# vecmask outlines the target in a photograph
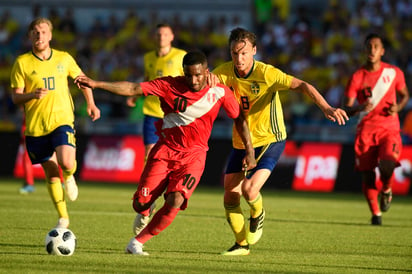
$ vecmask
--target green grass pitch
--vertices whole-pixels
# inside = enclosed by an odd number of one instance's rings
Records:
[[[29,195],[18,195],[21,180],[2,178],[0,184],[0,273],[408,273],[412,273],[412,196],[394,196],[391,209],[383,215],[382,227],[371,226],[369,211],[361,193],[305,193],[263,188],[263,196],[266,214],[262,239],[252,247],[250,256],[234,257],[220,256],[221,252],[233,245],[234,238],[224,216],[221,187],[200,186],[190,200],[188,209],[179,213],[174,222],[163,232],[146,243],[145,250],[151,255],[142,257],[125,254],[123,250],[132,236],[132,224],[135,214],[131,207],[131,198],[135,189],[135,185],[104,184],[85,182],[79,182],[79,199],[75,202],[67,202],[71,220],[70,228],[77,237],[77,249],[72,257],[61,257],[49,255],[45,252],[44,241],[46,234],[57,222],[57,216],[43,182],[36,182],[36,192]],[[156,207],[162,206],[162,199]],[[244,206],[245,216],[249,215]]]

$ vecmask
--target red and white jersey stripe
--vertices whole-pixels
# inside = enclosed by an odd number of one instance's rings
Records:
[[[164,113],[164,118],[156,126],[159,137],[159,141],[164,143],[175,150],[183,151],[187,151],[195,149],[208,150],[208,140],[212,130],[213,124],[222,106],[229,118],[237,118],[239,114],[239,104],[236,100],[231,90],[226,86],[219,84],[212,88],[208,86],[197,92],[191,91],[186,82],[185,77],[180,76],[176,77],[166,77],[158,78],[152,81],[141,83],[142,90],[145,95],[154,95],[159,97],[161,103],[161,107]]]

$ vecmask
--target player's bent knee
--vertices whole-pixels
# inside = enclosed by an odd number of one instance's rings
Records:
[[[185,199],[182,193],[178,192],[172,192],[167,195],[166,201],[171,207],[176,208],[180,208],[183,204],[185,200]]]

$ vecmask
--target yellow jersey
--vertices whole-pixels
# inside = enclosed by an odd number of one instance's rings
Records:
[[[274,142],[284,141],[287,137],[282,108],[278,90],[288,90],[291,85],[293,77],[285,73],[271,65],[255,60],[251,72],[245,77],[239,77],[235,72],[234,66],[232,61],[224,63],[212,71],[217,75],[221,83],[231,88],[243,111],[248,122],[253,145],[255,147],[259,147]],[[244,149],[244,145],[237,131],[233,128],[232,140],[234,149]]]
[[[150,51],[144,55],[144,80],[149,81],[159,77],[168,76],[179,76],[184,75],[182,63],[185,55],[186,51],[172,47],[170,52],[164,56],[158,56],[156,51]],[[145,97],[143,107],[143,114],[159,118],[163,118],[163,111],[161,110],[159,97],[151,95]]]
[[[74,104],[69,90],[68,81],[68,76],[74,78],[80,75],[81,70],[71,55],[66,52],[56,50],[52,50],[50,58],[46,60],[39,59],[34,53],[30,52],[18,56],[12,68],[11,75],[11,88],[24,88],[24,93],[34,92],[37,88],[45,88],[49,90],[49,93],[41,99],[33,99],[24,104],[24,108],[26,120],[26,127],[25,136],[41,136],[49,134],[58,127],[64,125],[74,126]]]

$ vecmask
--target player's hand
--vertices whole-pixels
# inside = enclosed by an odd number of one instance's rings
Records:
[[[256,161],[254,153],[254,150],[253,153],[246,153],[246,154],[242,161],[242,171],[246,173],[247,171],[252,169],[256,167],[257,164]]]
[[[94,89],[96,84],[95,85],[95,81],[88,77],[83,75],[79,76],[74,80],[74,82],[78,87],[79,89],[88,87],[89,88]]]
[[[361,111],[369,112],[373,109],[373,105],[370,100],[368,100],[364,102],[361,106]]]
[[[334,122],[336,122],[340,125],[345,125],[349,118],[345,110],[344,110],[340,108],[330,108],[326,110],[325,114],[326,118]]]
[[[89,116],[90,118],[91,116],[92,121],[94,121],[100,118],[101,114],[100,115],[100,110],[94,105],[92,106],[88,106],[87,108],[87,112]]]
[[[136,106],[137,96],[131,96],[127,98],[126,103],[129,107],[134,107]]]
[[[218,77],[214,74],[213,73],[209,73],[207,79],[207,84],[211,87],[215,87],[219,82],[220,84],[220,81]]]
[[[391,115],[392,116],[399,112],[399,109],[397,104],[395,102],[394,104],[390,104],[388,108],[387,107],[387,111],[388,115]]]
[[[44,88],[37,88],[33,93],[34,99],[41,99],[45,97],[49,92],[49,90]]]

